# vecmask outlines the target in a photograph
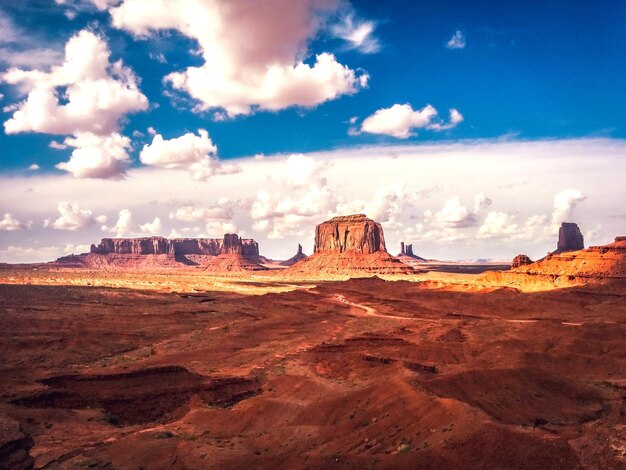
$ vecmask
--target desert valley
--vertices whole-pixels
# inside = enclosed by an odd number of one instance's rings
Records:
[[[414,245],[403,243],[398,257],[388,254],[382,225],[362,215],[336,217],[316,227],[314,253],[306,257],[300,245],[290,261],[265,259],[255,241],[230,234],[221,239],[104,239],[85,254],[64,256],[53,262],[30,265],[2,265],[0,272],[0,348],[8,353],[0,366],[2,438],[0,460],[4,468],[245,468],[624,468],[626,458],[626,238],[620,236],[610,245],[586,248],[576,224],[562,224],[556,250],[536,262],[521,254],[509,265],[473,265],[427,260],[414,254]]]

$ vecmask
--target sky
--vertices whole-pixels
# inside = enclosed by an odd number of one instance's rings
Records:
[[[565,220],[579,223],[587,244],[603,244],[626,232],[626,3],[619,1],[448,2],[311,0],[32,0],[0,2],[0,262],[46,261],[68,253],[85,251],[101,238],[118,236],[219,237],[229,231],[258,240],[263,255],[278,259],[292,257],[299,242],[311,253],[315,225],[335,215],[361,212],[382,223],[390,253],[398,253],[400,241],[413,244],[416,255],[447,260],[486,259],[508,260],[520,252],[536,258],[555,248],[558,226]]]

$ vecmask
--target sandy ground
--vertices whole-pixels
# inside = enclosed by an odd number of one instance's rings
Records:
[[[357,279],[340,282],[303,281],[266,276],[215,276],[199,273],[91,273],[77,271],[2,271],[0,301],[0,410],[15,418],[35,441],[31,453],[38,468],[535,468],[626,468],[626,285],[590,285],[532,292],[484,285],[472,274],[433,273],[405,280]]]

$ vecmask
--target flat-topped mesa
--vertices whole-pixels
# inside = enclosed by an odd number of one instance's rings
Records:
[[[98,245],[91,245],[90,252],[103,255],[114,253],[119,254],[137,254],[141,255],[158,254],[183,255],[203,255],[218,256],[222,254],[240,254],[248,258],[258,258],[259,254],[258,243],[252,239],[240,239],[237,234],[226,234],[223,239],[184,238],[170,239],[162,237],[127,238],[103,238]]]
[[[575,251],[584,249],[584,241],[582,233],[576,223],[563,222],[559,230],[559,236],[556,251],[553,252],[554,254],[572,251]]]
[[[316,227],[314,253],[344,253],[349,252],[367,254],[378,252],[386,252],[385,242],[382,228],[380,224],[368,218],[363,214],[358,214],[347,216],[340,216],[324,222]]]

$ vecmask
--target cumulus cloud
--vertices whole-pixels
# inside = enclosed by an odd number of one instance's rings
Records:
[[[289,156],[271,178],[275,189],[271,191],[264,189],[258,191],[252,203],[250,213],[254,223],[253,228],[258,231],[267,233],[269,239],[279,239],[291,234],[302,234],[313,225],[314,218],[332,214],[337,205],[337,199],[328,186],[323,171],[327,166],[314,158],[300,154],[295,154]]]
[[[34,163],[28,166],[28,168],[29,171],[36,171],[40,169],[40,166],[38,164]]]
[[[74,147],[69,161],[56,164],[57,168],[67,171],[76,177],[83,178],[120,179],[125,176],[126,170],[130,163],[130,159],[127,152],[131,145],[130,139],[117,133],[102,136],[91,133],[84,133],[80,132],[74,137],[65,138],[64,145]]]
[[[61,65],[55,66],[49,71],[12,68],[0,76],[0,82],[18,85],[27,95],[25,100],[16,104],[12,117],[4,123],[6,133],[35,132],[74,136],[66,138],[63,144],[54,141],[49,145],[57,150],[70,146],[75,148],[69,161],[58,164],[57,168],[70,172],[73,176],[92,178],[122,178],[130,161],[126,149],[130,147],[129,139],[117,133],[119,122],[126,114],[147,109],[149,100],[138,90],[138,81],[133,72],[120,61],[110,63],[110,52],[104,39],[92,32],[84,30],[70,38],[65,47],[65,60]]]
[[[67,230],[72,231],[90,228],[98,222],[103,223],[106,221],[106,217],[102,216],[94,217],[94,216],[91,210],[82,210],[77,203],[59,202],[57,209],[61,215],[52,224],[52,228],[59,230]]]
[[[353,49],[366,54],[374,53],[380,51],[380,44],[378,40],[374,35],[375,25],[372,21],[360,21],[356,19],[353,14],[345,16],[339,23],[332,26],[331,31],[334,36],[342,39],[347,42],[349,49]]]
[[[143,234],[154,235],[159,235],[162,230],[162,224],[160,218],[156,217],[152,222],[148,222],[139,226],[140,230]]]
[[[455,109],[450,109],[450,118],[447,124],[436,120],[438,113],[433,106],[427,105],[420,110],[415,110],[408,104],[396,104],[388,108],[379,109],[373,114],[365,119],[361,126],[361,131],[367,133],[388,135],[399,138],[405,139],[415,135],[413,129],[425,129],[439,131],[453,128],[463,120],[463,116]]]
[[[249,2],[235,2],[228,0],[126,0],[108,8],[114,27],[127,30],[136,36],[144,38],[159,30],[176,30],[197,42],[205,64],[168,74],[165,79],[174,89],[186,92],[198,102],[197,110],[223,109],[230,117],[251,113],[257,108],[265,110],[280,110],[292,106],[311,107],[340,96],[354,94],[367,85],[368,74],[357,72],[338,62],[333,54],[325,52],[316,55],[313,61],[307,62],[307,46],[324,23],[320,18],[336,10],[340,3],[318,0],[265,0],[261,8],[251,8]],[[360,48],[372,43],[366,28],[352,34],[353,43],[361,41]]]
[[[130,235],[133,231],[132,226],[132,214],[130,210],[126,209],[123,209],[119,211],[117,223],[112,227],[103,226],[101,230],[115,233],[118,238]]]
[[[433,214],[429,211],[426,211],[424,215],[426,220],[432,220],[434,224],[438,225],[445,228],[456,229],[471,227],[476,225],[477,221],[476,215],[469,210],[461,201],[458,195],[447,200],[444,204],[441,210]]]
[[[586,199],[586,195],[579,190],[571,189],[566,189],[555,195],[552,216],[551,231],[556,234],[562,222],[570,221],[570,219],[574,210],[578,204]]]
[[[225,165],[216,158],[217,148],[209,137],[208,132],[203,129],[198,129],[198,135],[187,133],[180,137],[166,140],[158,133],[154,136],[151,144],[146,144],[140,154],[140,161],[147,165],[169,169],[182,168],[187,169],[195,180],[205,181],[210,177],[217,174],[230,174],[239,172],[240,168],[235,165]]]
[[[13,231],[22,230],[28,228],[28,224],[21,222],[14,217],[11,213],[5,213],[3,217],[0,221],[0,231]]]
[[[478,212],[484,208],[488,207],[492,204],[492,200],[486,196],[484,192],[480,192],[474,196],[474,212]]]
[[[454,34],[446,43],[446,47],[449,49],[461,49],[465,48],[466,44],[466,40],[463,34],[459,29]]]
[[[76,134],[82,132],[88,132],[100,135],[112,133],[118,129],[118,122],[125,114],[147,109],[148,103],[147,98],[138,90],[136,78],[130,69],[124,66],[121,61],[110,63],[110,52],[104,39],[89,31],[84,30],[71,37],[65,46],[65,61],[61,65],[52,67],[50,72],[12,68],[0,76],[1,81],[13,85],[18,85],[27,92],[27,97],[4,125],[8,134],[31,131],[53,134]]]
[[[168,215],[170,219],[189,222],[195,222],[213,220],[228,220],[232,219],[234,213],[233,209],[233,205],[229,204],[231,200],[225,199],[227,200],[218,201],[218,206],[211,208],[197,208],[191,205],[187,205],[179,207]]]

